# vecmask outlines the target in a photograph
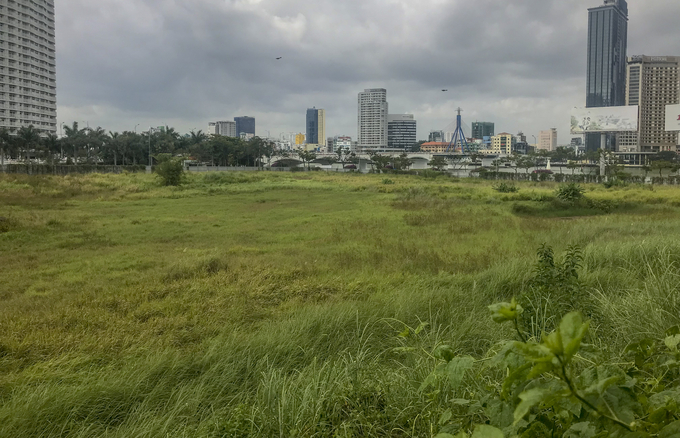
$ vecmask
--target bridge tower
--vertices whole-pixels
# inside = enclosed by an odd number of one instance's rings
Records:
[[[462,118],[461,113],[463,110],[459,107],[457,110],[456,129],[450,143],[447,148],[445,152],[455,152],[456,148],[460,147],[461,153],[470,152],[470,148],[468,144],[465,136],[462,129]]]

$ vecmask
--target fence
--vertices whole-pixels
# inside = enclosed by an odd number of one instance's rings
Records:
[[[58,175],[95,173],[113,173],[117,174],[127,172],[129,173],[144,172],[146,167],[142,165],[114,166],[110,165],[59,165],[37,164],[6,164],[0,167],[0,172],[4,173],[25,174],[45,175],[49,174]]]
[[[612,177],[610,178],[599,175],[566,174],[552,173],[554,174],[544,173],[512,173],[488,171],[477,173],[480,178],[490,180],[529,181],[545,181],[566,182],[589,183],[594,183],[598,184],[616,180],[628,183],[664,185],[680,185],[680,175],[670,175],[666,177],[640,176],[632,176],[634,175]]]

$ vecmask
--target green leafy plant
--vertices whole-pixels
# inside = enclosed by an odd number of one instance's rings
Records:
[[[519,321],[523,308],[514,300],[489,306],[492,319],[499,324],[512,323],[520,340],[507,342],[488,359],[477,360],[469,356],[456,356],[450,346],[440,346],[433,355],[441,361],[420,387],[424,391],[443,379],[451,390],[458,391],[467,378],[479,379],[496,369],[505,376],[498,386],[486,381],[486,391],[468,390],[469,399],[451,399],[452,408],[443,414],[440,420],[442,432],[434,438],[469,438],[468,432],[473,430],[471,437],[517,437],[521,438],[556,437],[620,438],[675,437],[680,435],[680,386],[678,382],[680,367],[680,326],[669,330],[663,342],[647,339],[630,345],[625,353],[630,363],[603,360],[605,353],[586,344],[591,324],[578,312],[571,312],[562,318],[556,329],[549,334],[544,333],[540,341],[528,340],[520,327]]]
[[[576,203],[584,198],[585,190],[579,185],[575,183],[569,183],[559,186],[555,193],[555,194],[558,199],[564,202],[571,203]]]
[[[514,193],[519,192],[519,188],[513,185],[505,183],[501,183],[493,186],[493,189],[498,192],[503,193]]]
[[[184,179],[184,174],[183,159],[180,157],[174,157],[170,154],[159,154],[156,158],[159,163],[156,168],[156,172],[160,180],[162,185],[169,186],[177,186],[181,185]]]

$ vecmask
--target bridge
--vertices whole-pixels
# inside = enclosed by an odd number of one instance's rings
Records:
[[[467,153],[463,154],[459,153],[444,152],[440,153],[418,152],[411,152],[407,154],[408,159],[412,161],[411,169],[425,169],[429,167],[428,163],[436,157],[441,157],[450,162],[471,162],[471,154]],[[275,166],[279,163],[296,163],[300,166],[304,162],[292,151],[289,156],[276,155],[271,158],[271,164]],[[357,153],[354,159],[359,161],[357,165],[358,170],[363,171],[369,171],[372,167],[371,154],[367,153]],[[332,160],[337,160],[337,154],[329,153],[317,153],[316,158],[312,163],[317,166],[319,161]],[[404,152],[381,152],[380,155],[396,158],[401,156]],[[499,155],[484,155],[484,159],[496,159]],[[348,160],[344,164],[350,164]],[[339,161],[336,166],[340,165]]]

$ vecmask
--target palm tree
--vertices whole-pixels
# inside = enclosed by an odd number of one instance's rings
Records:
[[[87,148],[88,162],[95,155],[99,160],[102,148],[107,142],[108,136],[105,130],[101,127],[93,128],[87,128],[86,136],[87,144]]]
[[[14,143],[13,138],[10,134],[8,128],[0,128],[0,165],[4,173],[5,165],[5,153],[7,152],[11,154],[11,150]]]
[[[61,147],[61,143],[56,134],[50,133],[42,139],[42,145],[44,150],[50,158],[50,162],[54,165],[54,156],[60,152]]]
[[[190,137],[189,141],[191,146],[199,145],[208,139],[208,137],[202,130],[198,130],[197,132],[192,130],[190,133]]]
[[[23,148],[26,154],[26,158],[27,164],[30,160],[30,151],[32,146],[35,150],[40,143],[41,139],[39,132],[31,125],[27,127],[21,127],[18,131],[17,135],[17,139],[19,146]]]
[[[108,137],[109,139],[108,143],[108,147],[113,153],[114,162],[114,166],[117,166],[117,158],[119,150],[121,147],[123,138],[120,133],[116,132],[109,131]]]
[[[77,165],[78,159],[78,150],[84,140],[87,129],[79,129],[78,122],[73,122],[73,125],[71,127],[64,125],[64,132],[66,136],[65,140],[67,144],[73,147],[74,153],[74,164]]]

